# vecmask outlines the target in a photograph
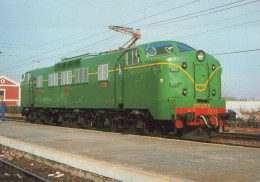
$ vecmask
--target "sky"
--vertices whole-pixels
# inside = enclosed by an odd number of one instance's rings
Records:
[[[39,68],[53,65],[62,58],[71,57],[87,53],[96,53],[116,49],[122,45],[131,38],[129,35],[121,34],[108,29],[108,26],[124,26],[140,30],[142,37],[136,44],[141,44],[155,41],[172,40],[183,42],[198,50],[203,50],[219,60],[223,68],[222,81],[222,96],[240,99],[251,99],[260,100],[260,0],[141,0],[60,0],[0,0],[0,53],[0,75],[4,75],[16,81],[21,82],[22,74],[35,68],[35,62]]]

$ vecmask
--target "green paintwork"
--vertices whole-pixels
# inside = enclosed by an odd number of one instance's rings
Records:
[[[21,86],[22,96],[22,107],[53,108],[86,108],[109,109],[119,109],[121,105],[125,109],[146,109],[150,111],[154,119],[163,120],[170,120],[175,111],[175,107],[193,107],[194,104],[200,103],[206,103],[215,108],[221,108],[225,107],[225,100],[221,99],[221,74],[222,70],[219,63],[213,56],[206,54],[206,58],[203,62],[199,62],[196,58],[197,51],[180,52],[177,46],[178,42],[170,41],[164,41],[146,44],[123,50],[111,53],[104,53],[97,56],[90,56],[84,55],[62,61],[51,67],[30,71],[31,77],[30,81],[24,81]],[[147,57],[143,48],[157,44],[171,43],[174,49],[173,53],[164,54],[152,57]],[[126,55],[127,51],[138,48],[140,59],[139,64],[129,66],[125,65]],[[79,68],[88,68],[88,83],[75,84],[75,69]],[[107,81],[98,81],[98,65],[108,64],[108,68],[109,72]],[[72,85],[61,85],[61,72],[72,71]],[[48,75],[53,73],[58,73],[58,86],[52,87],[48,87]],[[36,88],[36,84],[37,76],[43,76],[43,88]],[[181,69],[183,61],[187,63],[187,70]],[[187,97],[181,93],[185,87],[188,92]],[[219,69],[213,74],[212,65]],[[216,91],[216,96],[211,95],[214,88]],[[106,82],[106,87],[101,87],[102,82]],[[195,86],[195,84],[205,84],[201,86]],[[203,92],[197,90],[207,88]],[[208,80],[212,74],[212,77]]]

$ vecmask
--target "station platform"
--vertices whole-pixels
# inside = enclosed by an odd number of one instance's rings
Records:
[[[149,181],[226,181],[260,181],[260,176],[259,172],[260,166],[260,149],[204,143],[152,137],[123,134],[82,129],[69,128],[34,124],[10,121],[5,121],[0,123],[0,144],[26,152],[73,167],[111,178],[121,181],[138,181],[142,182]]]

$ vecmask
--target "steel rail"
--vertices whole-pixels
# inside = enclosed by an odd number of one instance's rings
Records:
[[[34,174],[28,171],[17,166],[6,161],[2,159],[0,159],[0,163],[5,167],[18,173],[22,173],[22,175],[26,176],[28,178],[33,181],[42,182],[50,182],[50,181]]]
[[[247,139],[253,139],[260,140],[260,134],[250,133],[242,133],[226,132],[222,132],[221,134],[220,132],[220,137],[228,138],[232,138]]]
[[[183,141],[188,141],[202,143],[218,144],[223,145],[234,146],[243,147],[256,148],[260,148],[260,146],[256,145],[241,144],[237,143],[226,142],[214,141],[213,141],[209,139],[213,139],[213,138],[198,140],[200,139],[187,139],[178,137],[170,136],[163,136],[159,138],[172,139]],[[222,137],[220,136],[218,137],[213,137],[216,138]]]
[[[260,146],[256,145],[241,144],[235,143],[224,142],[210,141],[202,141],[200,142],[215,144],[227,145],[232,146],[242,147],[253,148],[260,148]]]

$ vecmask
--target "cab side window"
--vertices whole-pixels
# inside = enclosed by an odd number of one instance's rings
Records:
[[[133,50],[129,50],[126,55],[126,65],[135,65],[139,63],[140,61],[140,59],[139,54],[137,49],[131,49]]]

